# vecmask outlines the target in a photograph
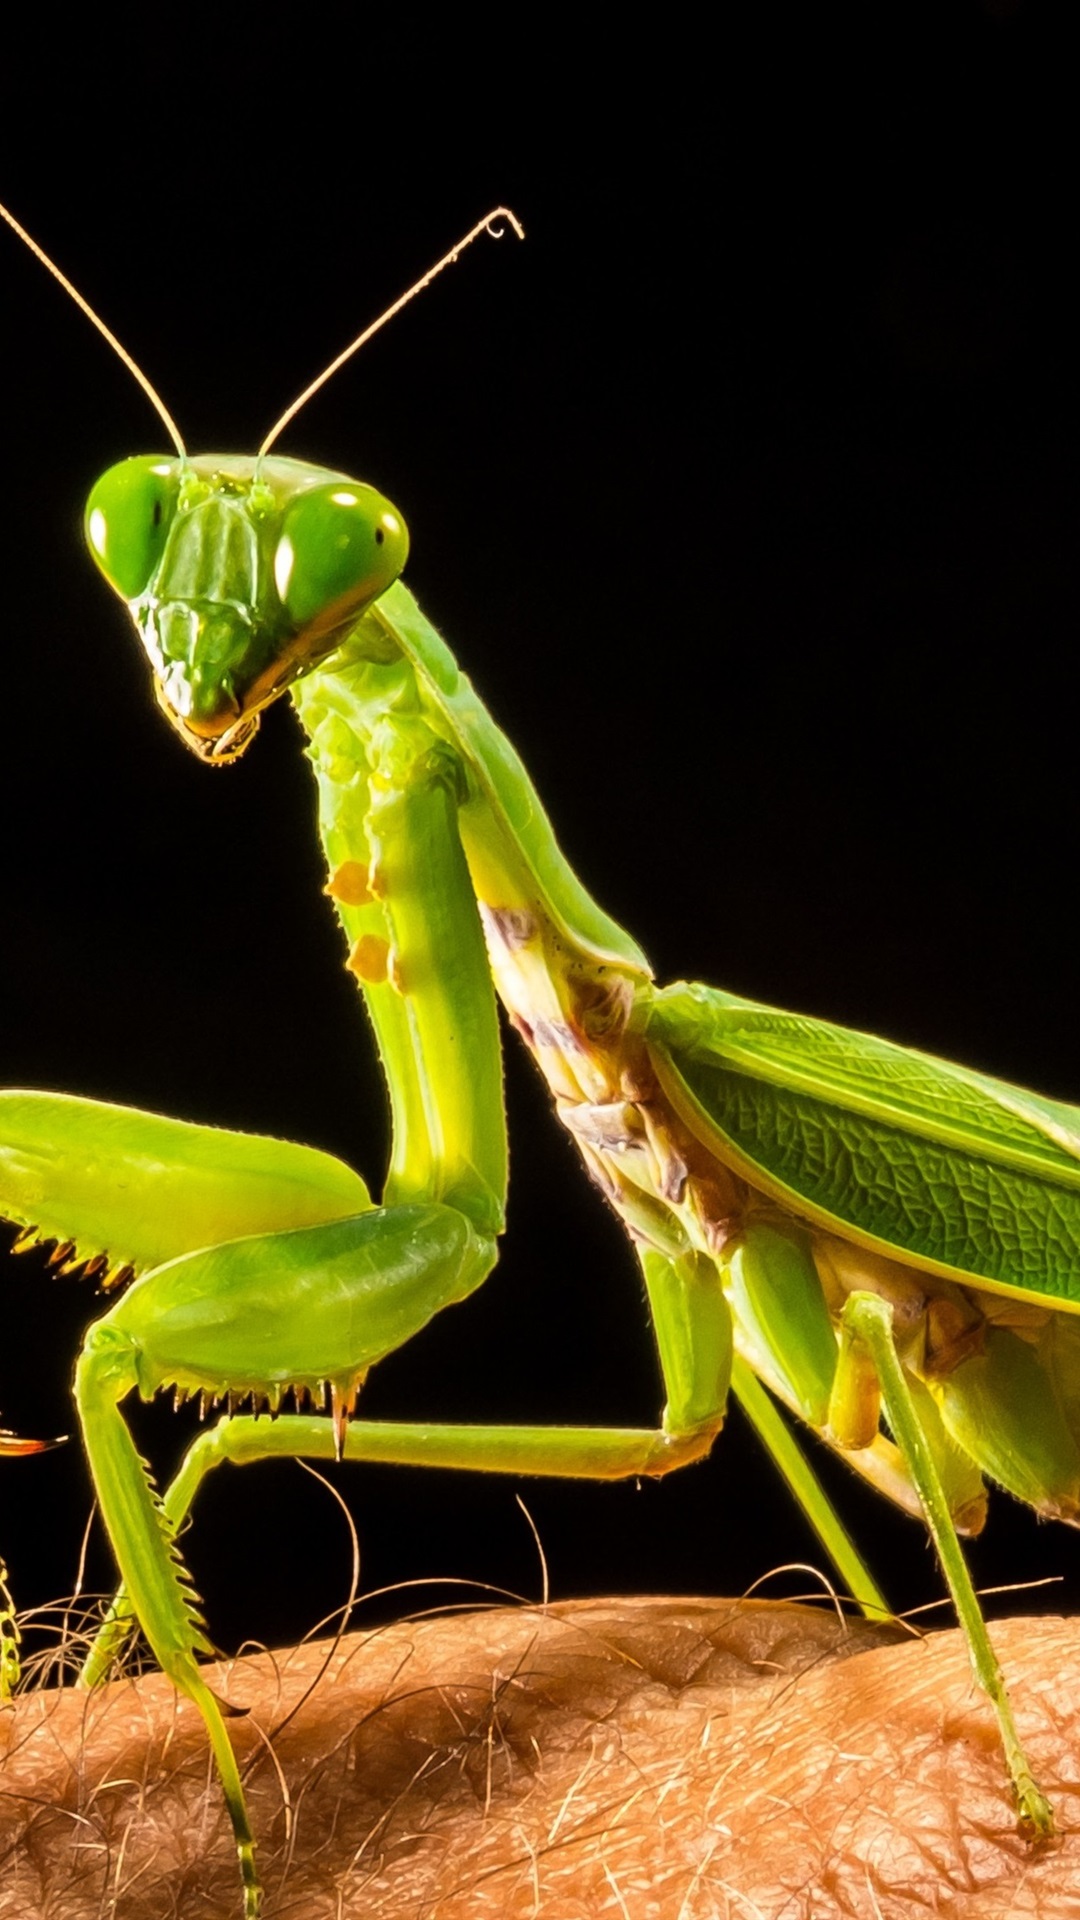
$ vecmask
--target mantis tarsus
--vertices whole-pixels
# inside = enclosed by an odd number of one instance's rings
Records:
[[[84,1669],[88,1685],[104,1676],[136,1617],[162,1666],[203,1711],[233,1820],[250,1914],[259,1898],[252,1837],[225,1724],[194,1658],[207,1645],[174,1542],[204,1474],[217,1463],[297,1454],[609,1479],[670,1471],[710,1450],[733,1392],[788,1479],[846,1586],[870,1614],[887,1606],[779,1413],[778,1399],[890,1498],[929,1524],[979,1678],[996,1712],[1024,1831],[1037,1840],[1053,1832],[1050,1806],[1032,1777],[956,1537],[984,1524],[984,1474],[1050,1517],[1080,1511],[1080,1111],[858,1034],[700,986],[655,987],[640,948],[591,900],[561,856],[524,767],[399,579],[408,546],[402,516],[369,486],[268,453],[276,428],[256,457],[188,456],[166,415],[177,453],[122,461],[96,484],[86,512],[91,551],[130,608],[154,669],[158,701],[183,741],[210,765],[235,759],[250,745],[262,709],[288,689],[311,741],[328,883],[384,1064],[394,1123],[389,1173],[377,1206],[358,1175],[323,1153],[52,1094],[0,1095],[0,1209],[33,1241],[57,1241],[65,1263],[139,1277],[87,1334],[76,1377],[76,1399],[99,1502],[125,1585]],[[352,1404],[368,1367],[484,1279],[494,1263],[507,1186],[496,994],[536,1060],[591,1175],[626,1226],[640,1258],[664,1380],[665,1410],[656,1429],[425,1426],[357,1421]],[[164,1388],[254,1404],[203,1432],[160,1503],[135,1453],[119,1405],[133,1387],[147,1397]],[[325,1389],[326,1412],[302,1410]]]

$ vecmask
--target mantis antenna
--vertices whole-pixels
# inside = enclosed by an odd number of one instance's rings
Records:
[[[510,209],[500,206],[493,209],[462,238],[443,257],[369,325],[301,392],[275,423],[261,445],[256,460],[256,469],[281,433],[306,403],[374,334],[430,284],[450,264],[483,232],[496,239],[503,237],[503,230],[494,223],[506,221],[520,240],[525,237],[521,223]],[[162,421],[182,462],[187,459],[186,447],[174,419],[147,376],[93,307],[1,201],[0,215],[101,334],[142,389]]]
[[[108,326],[57,265],[4,205],[0,202],[0,215],[40,262],[59,283],[77,306],[104,338],[140,386],[161,419],[182,461],[187,459],[186,447],[175,421],[149,379]]]
[[[420,293],[476,239],[484,233],[495,239],[502,239],[504,231],[493,223],[506,221],[519,239],[525,239],[524,229],[514,213],[506,207],[498,206],[487,214],[430,269],[366,328],[308,385],[275,422],[259,448],[257,461],[261,461],[285,428],[305,405],[368,340]]]

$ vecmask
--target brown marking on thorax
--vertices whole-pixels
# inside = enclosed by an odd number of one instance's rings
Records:
[[[576,1142],[590,1177],[619,1215],[632,1239],[670,1253],[692,1244],[716,1252],[740,1226],[750,1191],[696,1139],[676,1114],[657,1081],[646,1040],[631,1028],[630,1018],[640,986],[629,972],[571,949],[557,929],[539,915],[519,908],[496,909],[480,904],[495,984],[511,1021],[531,1051],[552,1092],[558,1116]]]

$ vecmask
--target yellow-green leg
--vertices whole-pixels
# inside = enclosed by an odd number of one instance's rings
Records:
[[[933,1452],[925,1436],[895,1344],[890,1305],[874,1293],[855,1292],[843,1310],[844,1335],[868,1357],[876,1373],[888,1421],[920,1499],[966,1642],[974,1676],[991,1702],[1000,1729],[1007,1765],[1016,1793],[1021,1828],[1030,1838],[1045,1839],[1055,1832],[1052,1806],[1036,1784],[1019,1737],[1001,1669],[997,1661],[959,1542]]]

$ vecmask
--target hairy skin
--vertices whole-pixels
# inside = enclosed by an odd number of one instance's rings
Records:
[[[1054,1917],[1080,1912],[1080,1793],[1074,1763],[1080,1721],[1080,1645],[1070,1622],[1019,1619],[993,1627],[1033,1757],[1054,1798],[1064,1839],[1033,1851],[1016,1836],[992,1715],[973,1685],[959,1633],[935,1633],[922,1640],[790,1603],[621,1599],[434,1618],[220,1666],[212,1683],[249,1717],[233,1722],[260,1844],[266,1920],[509,1920],[539,1915],[548,1920],[781,1920]],[[0,1920],[222,1920],[240,1909],[234,1854],[198,1715],[159,1674],[86,1693],[28,1695],[0,1718]]]

